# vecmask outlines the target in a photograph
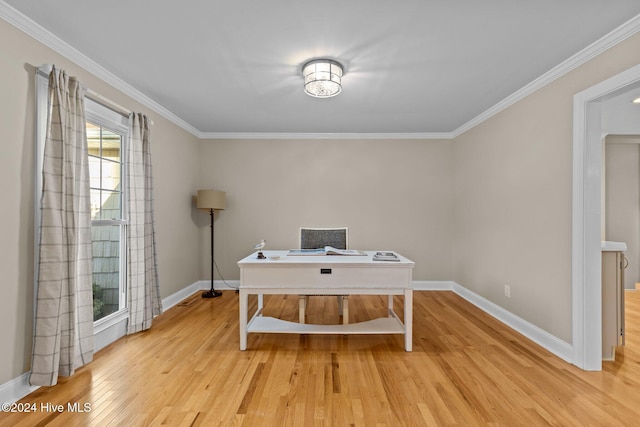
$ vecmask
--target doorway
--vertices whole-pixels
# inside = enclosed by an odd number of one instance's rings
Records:
[[[625,282],[624,289],[635,289],[635,283],[640,282],[640,202],[640,139],[640,135],[607,135],[604,139],[603,179],[602,240],[620,242],[624,242],[627,248],[625,252],[626,266],[624,276]],[[640,104],[635,108],[638,113],[638,123],[640,127]]]
[[[630,102],[636,91],[640,97],[640,64],[574,96],[573,165],[572,272],[572,341],[574,357],[573,363],[584,370],[602,370],[602,365],[601,252],[602,224],[601,202],[602,180],[602,136],[609,134],[626,134],[625,130],[617,128],[640,126],[640,117],[625,117],[612,114],[612,101],[628,97]]]

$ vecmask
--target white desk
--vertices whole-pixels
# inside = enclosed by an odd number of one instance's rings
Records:
[[[239,302],[240,350],[246,350],[248,333],[340,334],[405,334],[405,351],[412,351],[412,309],[413,305],[412,280],[413,261],[399,255],[401,262],[373,261],[372,256],[376,251],[368,251],[366,256],[323,255],[319,256],[287,256],[288,251],[263,251],[266,257],[279,256],[278,260],[268,259],[257,259],[255,253],[239,261],[240,273]],[[262,315],[264,294],[331,295],[388,295],[388,316],[363,322],[347,324],[323,325],[296,323]],[[404,323],[393,310],[393,295],[404,295]],[[249,321],[248,298],[250,294],[258,295],[258,308]]]

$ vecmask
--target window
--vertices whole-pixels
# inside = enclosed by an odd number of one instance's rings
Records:
[[[125,144],[128,126],[127,118],[87,99],[86,106],[87,123],[86,127],[89,161],[93,255],[93,287],[94,321],[98,321],[126,309],[126,227],[125,166],[124,162]]]

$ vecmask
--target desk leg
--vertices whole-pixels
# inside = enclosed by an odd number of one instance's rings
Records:
[[[258,294],[257,297],[257,309],[260,316],[262,316],[263,302],[263,298],[264,298],[263,294]]]
[[[393,300],[393,296],[394,295],[390,294],[388,296],[388,309],[389,317],[391,317],[391,313],[393,312],[393,304],[394,306]]]
[[[406,289],[404,297],[404,315],[405,337],[405,349],[408,353],[412,351],[412,332],[413,310],[413,298],[412,289]]]
[[[349,310],[348,295],[344,295],[341,300],[342,302],[342,308],[343,324],[349,324]]]
[[[241,288],[239,291],[239,319],[240,341],[240,350],[246,350],[247,346],[247,329],[248,307],[248,295],[247,291]]]
[[[304,324],[305,322],[305,318],[306,300],[306,296],[302,295],[298,295],[299,301],[299,323]]]

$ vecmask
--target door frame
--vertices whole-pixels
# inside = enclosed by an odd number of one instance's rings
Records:
[[[640,64],[574,95],[573,136],[573,178],[572,249],[572,340],[574,364],[583,369],[589,371],[602,369],[602,316],[601,283],[601,212],[602,140],[604,136],[602,130],[602,101],[607,98],[624,92],[640,82]]]

